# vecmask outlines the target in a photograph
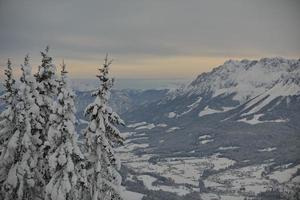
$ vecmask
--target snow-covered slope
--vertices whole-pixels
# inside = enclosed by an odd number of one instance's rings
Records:
[[[170,96],[200,94],[207,94],[209,93],[214,97],[221,95],[235,94],[234,95],[233,99],[243,103],[250,99],[267,92],[270,91],[274,97],[280,96],[299,95],[300,93],[300,60],[293,60],[281,58],[264,58],[258,61],[254,60],[246,60],[238,61],[230,60],[208,73],[204,73],[200,75],[188,85],[170,93]]]
[[[192,102],[193,108],[183,104],[187,109],[176,107],[178,111],[172,110],[177,116],[181,116],[185,115],[193,110],[197,110],[200,117],[218,113],[230,112],[235,114],[227,119],[235,118],[247,123],[247,117],[253,118],[255,114],[260,114],[260,118],[266,116],[278,107],[284,106],[288,107],[291,101],[299,101],[300,89],[300,60],[296,60],[280,58],[264,58],[259,60],[245,60],[237,61],[231,60],[227,61],[222,65],[214,69],[210,72],[201,74],[189,84],[178,89],[169,92],[166,102],[173,102],[177,99],[196,99]],[[282,115],[280,119],[264,120],[266,122],[284,122],[289,119],[282,119]],[[203,100],[199,104],[199,99]],[[231,112],[236,110],[238,113]],[[231,109],[223,109],[228,107]]]

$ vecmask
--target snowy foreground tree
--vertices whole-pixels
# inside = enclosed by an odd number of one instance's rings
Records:
[[[57,102],[54,103],[53,108],[53,113],[50,117],[50,126],[48,134],[48,139],[50,147],[49,154],[49,162],[51,179],[46,188],[46,200],[68,200],[83,199],[81,195],[82,188],[80,187],[80,183],[84,183],[84,179],[83,162],[84,158],[79,148],[77,138],[77,134],[75,130],[75,111],[74,99],[75,95],[70,87],[65,64],[62,64],[61,78],[59,81]]]
[[[108,101],[110,97],[110,91],[114,81],[108,76],[109,68],[111,61],[108,60],[106,55],[105,61],[102,68],[99,69],[100,73],[97,77],[100,79],[100,87],[91,95],[95,96],[95,101],[86,108],[85,114],[89,119],[89,123],[87,128],[84,133],[85,141],[87,163],[86,165],[87,169],[88,191],[90,199],[95,200],[117,200],[121,199],[119,188],[121,183],[121,177],[118,171],[120,168],[120,164],[114,153],[113,147],[118,144],[122,144],[123,140],[118,129],[117,130],[116,125],[123,125],[124,123],[116,113],[112,111],[111,107],[108,106]]]
[[[38,97],[36,91],[35,79],[31,76],[31,67],[29,64],[29,58],[27,55],[21,69],[22,69],[21,84],[19,87],[17,95],[15,96],[16,100],[15,107],[17,115],[15,118],[15,125],[12,131],[12,136],[7,139],[6,151],[1,154],[1,165],[1,173],[3,168],[9,170],[1,187],[2,198],[7,200],[16,199],[36,199],[36,189],[38,188],[37,181],[36,170],[38,155],[37,147],[41,144],[40,136],[39,134],[43,128],[41,125],[39,115],[39,107],[36,103]]]
[[[54,103],[55,98],[57,94],[57,87],[56,66],[52,62],[52,57],[48,56],[49,49],[48,45],[43,53],[41,51],[42,59],[42,64],[38,67],[38,71],[35,75],[37,84],[37,90],[41,98],[42,99],[38,102],[40,109],[40,113],[42,120],[43,126],[43,130],[41,134],[42,145],[39,148],[39,152],[38,169],[42,180],[41,182],[41,188],[44,188],[46,184],[50,181],[50,170],[48,161],[49,155],[49,151],[50,147],[47,141],[50,123],[50,116],[52,112],[52,106]],[[39,191],[42,192],[44,191]]]
[[[117,144],[122,144],[123,140],[116,126],[125,124],[120,118],[108,105],[113,79],[109,78],[108,72],[111,61],[105,60],[103,67],[99,69],[100,73],[97,77],[101,80],[99,89],[93,93],[96,101],[88,106],[85,113],[90,122],[84,132],[85,140],[80,150],[75,125],[75,105],[74,101],[75,95],[70,87],[69,80],[67,76],[66,66],[62,64],[61,77],[57,81],[55,73],[56,69],[48,52],[48,46],[45,51],[41,53],[43,58],[37,73],[33,77],[29,60],[29,55],[25,57],[24,63],[21,67],[20,85],[16,86],[12,73],[12,69],[10,59],[5,70],[5,92],[1,99],[6,103],[6,107],[0,116],[0,200],[104,200],[122,200],[119,189],[121,182],[121,177],[118,172],[120,165],[113,149]]]
[[[16,95],[17,91],[15,87],[15,81],[13,78],[12,72],[13,72],[10,59],[7,63],[5,71],[5,81],[4,85],[5,89],[5,93],[0,98],[6,103],[6,109],[1,113],[0,118],[0,144],[1,150],[0,148],[1,153],[0,160],[0,189],[3,185],[3,181],[7,179],[8,171],[12,164],[14,159],[14,151],[10,150],[8,145],[10,140],[14,134],[16,121]]]

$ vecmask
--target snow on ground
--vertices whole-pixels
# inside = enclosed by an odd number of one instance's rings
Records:
[[[278,168],[285,169],[286,169],[293,165],[293,163],[290,163],[283,165]]]
[[[245,110],[251,107],[252,107],[250,110],[243,114],[243,115],[247,115],[256,113],[258,112],[276,98],[280,96],[281,96],[281,99],[286,96],[299,95],[300,91],[300,89],[299,85],[294,82],[289,82],[281,81],[265,93],[264,94],[257,97],[253,100],[252,99],[244,109]]]
[[[262,175],[266,166],[270,165],[273,161],[267,164],[250,166],[239,168],[229,168],[235,165],[236,161],[223,157],[220,153],[207,157],[176,157],[159,159],[154,163],[148,161],[153,157],[157,156],[153,154],[149,154],[135,155],[134,150],[140,149],[145,151],[151,149],[147,143],[139,143],[139,139],[148,139],[145,137],[135,137],[126,141],[125,145],[118,148],[117,153],[123,164],[134,171],[137,179],[142,181],[148,189],[155,190],[161,190],[183,195],[195,191],[199,191],[199,180],[205,170],[213,170],[217,173],[207,177],[203,181],[206,187],[212,188],[213,193],[218,195],[218,199],[228,199],[237,200],[241,198],[234,195],[248,196],[246,194],[255,194],[268,190],[272,184],[272,180],[276,180],[280,183],[284,183],[292,179],[292,183],[296,184],[300,182],[300,176],[293,178],[293,175],[300,169],[300,165],[290,168],[291,164],[284,166],[269,175],[270,179]],[[163,183],[153,184],[157,179],[155,177],[144,173],[153,173],[163,177],[172,179],[176,185],[172,186],[163,185]],[[128,191],[124,193],[128,196],[124,197],[125,200],[141,200],[143,194]],[[235,146],[224,146],[217,149],[221,151],[230,150],[240,148]],[[210,135],[199,136],[200,142],[208,140],[212,140]],[[274,151],[277,147],[268,147],[258,151]],[[201,195],[202,199],[208,199],[212,193],[206,193]],[[136,134],[135,132],[121,133],[128,137]],[[170,133],[180,127],[172,127]],[[245,191],[241,191],[240,188],[245,188]],[[134,180],[129,174],[128,178]],[[231,193],[235,191],[238,193]]]
[[[154,155],[146,154],[139,156],[132,154],[128,151],[118,150],[122,163],[131,169],[140,174],[145,173],[155,173],[167,178],[171,178],[175,183],[180,184],[189,184],[194,186],[192,187],[198,188],[199,183],[199,179],[204,170],[208,169],[212,169],[217,170],[224,169],[235,164],[235,161],[231,160],[227,158],[222,158],[217,154],[206,158],[186,157],[179,157],[169,158],[165,160],[161,160],[154,164],[150,163],[149,160]],[[129,148],[133,148],[130,145]]]
[[[197,100],[192,104],[186,107],[193,108],[196,106],[199,106],[197,105],[201,102],[202,98],[203,97],[199,97],[198,100]]]
[[[167,178],[171,178],[176,182],[174,183],[183,184],[190,184],[196,186],[198,186],[198,180],[201,172],[205,169],[208,164],[207,162],[205,166],[200,165],[199,162],[204,162],[203,160],[187,159],[189,158],[183,159],[179,158],[176,160],[162,161],[155,164],[149,163],[148,161],[142,162],[139,160],[126,163],[129,167],[140,173],[151,172],[156,173]]]
[[[122,132],[120,135],[124,138],[126,139],[127,138],[132,136],[137,132]]]
[[[219,199],[219,196],[217,194],[209,193],[202,193],[201,195],[201,199],[206,200],[210,200]]]
[[[144,132],[142,133],[138,133],[137,136],[144,136],[148,135]]]
[[[239,147],[235,146],[228,146],[224,147],[220,147],[217,149],[221,151],[232,150],[239,149]]]
[[[262,121],[258,119],[264,115],[265,114],[255,114],[252,119],[243,118],[239,120],[238,121],[246,123],[253,125],[262,123],[273,122],[278,123],[282,122],[286,122],[289,120],[285,119],[281,119],[271,120],[266,120]]]
[[[233,196],[225,195],[221,195],[220,198],[220,200],[243,200],[246,199],[242,196]]]
[[[219,190],[223,190],[221,188],[225,187],[224,186],[224,185],[215,181],[212,181],[208,179],[207,179],[203,181],[206,188],[219,188]]]
[[[198,106],[202,99],[202,97],[199,97],[198,100],[197,100],[192,104],[186,107],[190,108],[188,109],[179,115],[182,116],[190,112]]]
[[[213,175],[207,178],[204,182],[204,183],[209,185],[215,189],[213,190],[220,191],[229,190],[240,191],[241,187],[245,188],[245,192],[250,192],[254,194],[258,194],[257,193],[266,191],[269,187],[271,181],[266,179],[261,176],[261,175],[264,170],[265,165],[257,165],[253,166],[250,166],[237,169],[226,170],[225,172],[222,172],[218,174]],[[212,184],[216,183],[216,185],[215,186]]]
[[[126,127],[132,128],[135,128],[139,126],[142,126],[148,124],[145,122],[139,122],[137,123],[131,124]]]
[[[274,120],[266,120],[262,122],[271,122],[280,123],[287,122],[290,120],[286,119],[278,119]]]
[[[131,143],[125,146],[122,146],[118,148],[118,151],[123,152],[130,152],[136,149],[142,148],[146,148],[149,147],[149,144],[137,144]]]
[[[144,137],[138,137],[131,139],[126,139],[124,143],[129,143],[140,140],[145,140],[150,138],[146,136]]]
[[[218,170],[225,169],[235,164],[237,162],[235,161],[224,157],[220,157],[220,154],[215,154],[210,157],[209,158],[210,162],[213,164],[213,168],[214,170]]]
[[[230,110],[234,108],[235,107],[222,107],[222,110],[218,110],[212,109],[207,106],[206,106],[203,111],[201,111],[198,115],[199,117],[203,117],[203,116],[212,114],[225,112]]]
[[[174,112],[170,112],[169,114],[168,112],[168,118],[174,118],[178,115]]]
[[[144,184],[148,189],[153,190],[157,190],[155,186],[152,185],[157,179],[151,176],[147,175],[142,175],[137,178],[142,181],[143,181]]]
[[[121,187],[121,196],[122,196],[124,200],[143,200],[141,199],[145,196],[142,194],[126,190],[126,188],[125,187]]]
[[[205,144],[210,143],[214,141],[214,139],[209,139],[212,137],[209,135],[202,135],[204,136],[200,136],[197,138],[201,141],[198,141],[202,144]]]
[[[278,181],[279,183],[283,183],[289,181],[297,171],[298,170],[300,170],[300,165],[298,165],[296,166],[288,169],[280,170],[276,171],[269,175],[270,180],[271,179],[274,179]]]
[[[172,127],[170,128],[165,132],[169,133],[174,131],[180,129],[179,127]]]
[[[237,121],[247,123],[252,125],[262,123],[264,122],[260,121],[259,122],[259,118],[264,115],[262,114],[258,114],[254,115],[252,119],[249,120],[245,118],[239,120]]]
[[[246,163],[250,162],[250,160],[244,160],[241,162]]]
[[[153,124],[147,124],[149,125],[141,126],[138,127],[134,130],[148,129],[150,130],[151,129],[155,128],[155,125]]]
[[[298,184],[300,181],[300,176],[293,178],[293,175],[300,169],[300,165],[290,168],[291,164],[284,166],[267,176],[262,176],[266,166],[272,165],[272,161],[267,164],[246,166],[241,168],[229,168],[234,165],[235,165],[236,161],[223,157],[219,153],[208,157],[204,157],[200,158],[196,157],[175,157],[158,160],[155,164],[148,161],[157,155],[152,154],[135,155],[131,150],[149,148],[149,144],[135,144],[130,141],[130,143],[125,143],[125,145],[117,149],[118,155],[124,165],[136,172],[135,176],[144,183],[145,187],[151,190],[161,190],[182,195],[189,193],[192,191],[199,191],[199,180],[205,170],[214,170],[218,173],[209,176],[203,180],[205,186],[211,188],[209,192],[213,191],[214,194],[218,194],[218,199],[225,200],[230,199],[234,200],[243,198],[249,194],[257,194],[269,190],[272,185],[272,181],[276,180],[280,183],[285,183],[291,180],[291,183]],[[163,185],[163,183],[153,184],[157,179],[149,174],[145,175],[145,173],[154,173],[160,176],[172,179],[177,186],[171,186]],[[128,192],[127,193],[128,196],[132,195],[131,200],[139,200],[142,198],[142,194]],[[202,199],[210,199],[212,193],[201,194]],[[233,146],[229,146],[225,147],[219,147],[219,150],[226,150],[238,148]],[[266,147],[266,151],[272,149]],[[241,188],[245,188],[245,190],[241,190]],[[186,184],[189,184],[188,189]],[[243,196],[241,198],[237,195]],[[237,191],[234,193],[231,191]]]
[[[206,144],[210,143],[214,141],[214,139],[211,139],[207,140],[203,140],[199,142],[202,144]]]
[[[79,119],[80,124],[88,124],[89,122],[85,120],[81,119]]]
[[[148,129],[150,130],[156,127],[156,126],[161,127],[165,127],[168,125],[166,124],[162,124],[164,123],[158,124],[156,125],[152,123],[150,124],[149,124],[146,122],[140,122],[132,124],[131,124],[126,127],[133,128],[135,128],[135,130]]]
[[[297,176],[293,178],[292,181],[294,183],[300,184],[300,176]]]
[[[148,188],[150,190],[156,190],[154,191],[162,190],[168,192],[176,193],[177,194],[181,196],[185,195],[191,192],[190,189],[187,188],[183,186],[174,187],[176,186],[157,185],[153,186],[153,184],[157,179],[151,176],[147,175],[142,175],[137,177],[139,178],[137,179],[142,180],[146,188]]]
[[[160,123],[160,124],[155,125],[158,127],[167,127],[168,125],[164,123]]]
[[[199,136],[198,139],[200,140],[212,138],[211,137],[210,135],[202,135],[204,136]]]
[[[275,147],[268,147],[270,148],[258,149],[259,152],[271,152],[277,150],[277,148]]]

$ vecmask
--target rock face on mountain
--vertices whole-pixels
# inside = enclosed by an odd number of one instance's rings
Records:
[[[297,102],[299,102],[300,88],[300,60],[292,60],[280,58],[264,58],[257,61],[244,60],[238,61],[229,60],[222,65],[214,69],[210,72],[201,74],[189,84],[178,89],[170,91],[165,99],[158,103],[156,101],[156,107],[162,107],[166,109],[159,109],[161,116],[177,119],[186,115],[196,115],[200,118],[211,114],[232,113],[232,115],[222,120],[228,120],[233,119],[252,124],[264,122],[282,122],[291,120],[287,114],[291,107],[297,106]],[[152,119],[158,118],[153,115]]]
[[[247,60],[237,61],[229,60],[222,65],[214,69],[210,72],[201,74],[186,87],[178,91],[175,95],[210,94],[214,97],[221,95],[235,94],[233,99],[243,103],[248,100],[268,91],[273,88],[277,91],[270,91],[275,95],[280,96],[299,95],[300,89],[299,85],[300,67],[300,60],[291,60],[280,58],[264,58],[258,61],[254,60],[254,61]]]
[[[193,154],[202,154],[211,153],[221,146],[238,146],[240,150],[227,152],[228,156],[237,160],[244,159],[263,160],[276,157],[282,162],[300,160],[296,152],[300,152],[300,127],[299,123],[300,117],[300,60],[295,60],[279,58],[264,58],[259,60],[246,60],[236,61],[230,60],[210,72],[201,74],[194,80],[185,86],[169,92],[162,100],[140,107],[123,116],[129,122],[137,122],[144,121],[155,124],[167,124],[171,127],[177,127],[171,136],[158,129],[151,129],[154,151],[164,152],[181,151],[181,153],[193,152]],[[204,135],[209,135],[209,145],[200,143],[198,138]],[[257,149],[272,148],[276,147],[276,153],[263,153]],[[159,140],[165,141],[163,146],[159,145]]]

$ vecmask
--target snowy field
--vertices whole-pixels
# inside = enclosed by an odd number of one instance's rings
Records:
[[[221,146],[216,149],[220,152],[207,157],[173,157],[160,159],[154,163],[150,161],[151,158],[159,155],[149,154],[136,155],[134,151],[143,150],[145,151],[150,148],[147,142],[147,133],[128,132],[122,133],[123,137],[128,137],[124,146],[118,148],[117,151],[123,165],[136,172],[127,176],[127,180],[134,181],[141,181],[146,189],[154,191],[162,191],[174,193],[180,196],[193,192],[200,192],[199,180],[203,181],[206,191],[201,191],[201,199],[237,200],[270,190],[274,188],[277,183],[279,189],[281,186],[290,187],[300,183],[300,176],[295,176],[297,170],[300,170],[300,164],[292,167],[293,163],[276,168],[272,173],[264,174],[266,168],[272,164],[274,160],[268,160],[267,164],[256,165],[252,165],[244,167],[236,167],[237,161],[227,158],[222,156],[222,152],[240,148],[236,146]],[[168,127],[167,124],[154,125],[144,122],[128,125],[136,130],[147,130],[153,127]],[[128,191],[123,188],[124,192],[124,198],[127,200],[141,200],[144,194]],[[210,135],[203,135],[198,138],[201,144],[206,144],[214,140]],[[264,149],[258,149],[259,152],[267,152],[276,151],[276,147],[268,147]],[[173,184],[166,184],[158,180],[158,176],[166,179]],[[202,175],[207,170],[215,172],[202,179]],[[172,127],[165,132],[171,132],[178,127]],[[241,161],[241,163],[246,163],[250,161]]]

